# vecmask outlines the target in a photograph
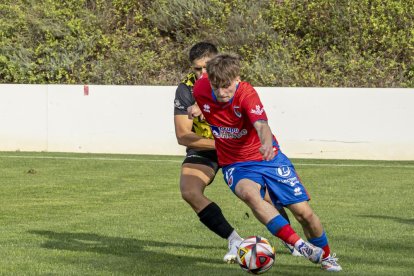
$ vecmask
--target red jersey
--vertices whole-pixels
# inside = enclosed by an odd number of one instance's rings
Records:
[[[193,95],[206,120],[210,125],[215,141],[219,164],[223,167],[237,162],[254,161],[259,161],[263,160],[262,156],[259,150],[261,143],[256,130],[253,125],[256,121],[261,120],[267,121],[267,117],[259,97],[255,89],[248,82],[240,82],[233,97],[229,102],[223,103],[217,101],[210,85],[209,79],[203,77],[196,82],[193,91]],[[276,150],[278,150],[276,139],[273,137]]]

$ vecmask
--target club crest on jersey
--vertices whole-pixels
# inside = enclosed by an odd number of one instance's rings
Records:
[[[203,107],[203,111],[209,113],[210,113],[210,106],[208,104],[204,104]]]
[[[264,110],[263,106],[262,108],[258,105],[256,105],[256,109],[251,109],[251,113],[259,116],[263,114]]]
[[[235,115],[240,118],[242,117],[242,115],[239,110],[241,108],[239,106],[235,106],[233,107]]]

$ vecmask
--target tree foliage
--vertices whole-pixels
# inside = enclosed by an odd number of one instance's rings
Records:
[[[188,49],[197,41],[208,41],[218,44],[221,51],[239,54],[243,59],[242,78],[251,82],[256,86],[316,86],[347,87],[414,87],[414,0],[385,0],[381,1],[363,0],[337,1],[315,0],[276,0],[270,1],[230,0],[133,0],[43,0],[3,0],[0,4],[0,83],[50,83],[73,84],[77,83],[151,85],[175,85],[188,69]]]

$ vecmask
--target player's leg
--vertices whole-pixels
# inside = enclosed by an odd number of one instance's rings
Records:
[[[254,210],[260,214],[256,216],[268,229],[271,233],[293,247],[305,257],[315,263],[320,263],[323,254],[323,250],[304,241],[299,236],[292,228],[287,220],[281,216],[274,206],[286,206],[284,198],[284,194],[280,192],[280,186],[289,186],[290,188],[295,179],[291,178],[287,178],[282,181],[274,174],[277,169],[278,162],[249,162],[248,164],[236,165],[223,168],[223,171],[226,182],[235,194],[244,201]],[[269,190],[269,195],[274,205],[267,203],[267,205],[259,200],[263,198],[265,190]],[[289,176],[289,170],[280,170],[281,174]],[[268,212],[269,209],[273,208],[272,214]],[[307,199],[306,194],[301,197]],[[269,208],[264,210],[261,208]]]
[[[274,205],[280,214],[281,215],[290,223],[290,220],[286,211],[282,206],[276,206],[273,203],[271,199],[267,190],[266,189],[265,197],[264,195],[264,200],[268,202],[273,205]]]
[[[228,240],[229,250],[224,257],[224,262],[232,263],[236,261],[237,248],[241,240],[240,236],[228,222],[224,216],[219,206],[204,195],[204,190],[214,178],[216,171],[215,169],[208,165],[189,163],[184,163],[182,167],[180,181],[180,188],[182,197],[193,209],[197,214],[201,222],[212,231],[219,236]]]
[[[297,233],[292,229],[290,225],[280,214],[274,206],[263,199],[263,194],[262,192],[264,183],[260,184],[250,179],[244,178],[241,176],[251,174],[251,172],[244,174],[240,168],[236,168],[237,172],[233,176],[229,175],[229,171],[226,170],[225,178],[230,179],[230,178],[234,181],[235,185],[230,185],[230,187],[236,195],[250,207],[253,213],[260,222],[264,224],[271,233],[285,242],[293,246],[306,257],[311,261],[315,263],[320,263],[323,252],[322,248],[315,247],[301,239]],[[255,178],[254,176],[250,178],[259,180],[261,178]],[[234,173],[234,169],[230,173]]]
[[[341,267],[336,263],[336,259],[333,259],[330,254],[330,250],[326,236],[321,223],[318,217],[313,211],[308,203],[310,199],[309,195],[300,180],[293,165],[287,157],[283,153],[279,153],[270,166],[274,166],[273,170],[267,170],[265,175],[266,183],[271,183],[268,187],[270,198],[275,197],[285,206],[287,206],[301,225],[309,242],[315,246],[322,248],[324,251],[322,263],[322,268],[327,270],[336,271],[341,270]],[[330,264],[325,265],[326,261]]]
[[[290,205],[289,204],[289,208],[295,217],[302,226],[305,234],[309,242],[316,246],[321,247],[324,251],[322,262],[322,269],[330,271],[340,271],[342,270],[341,266],[337,263],[337,258],[335,258],[335,254],[331,254],[331,252],[326,234],[320,221],[319,217],[315,214],[307,201],[306,201]]]
[[[272,201],[267,190],[266,191],[264,198],[265,200],[266,201],[275,206],[278,211],[282,217],[286,219],[290,225],[290,220],[286,211],[284,207],[280,205],[274,205]],[[292,256],[298,257],[302,257],[302,254],[295,249],[294,247],[289,244],[284,242],[285,241],[281,241],[283,245],[287,248]]]
[[[309,205],[308,201],[301,202],[289,205],[288,207],[297,220],[301,225],[307,238],[309,239],[319,237],[323,234],[323,228],[319,218],[313,211]]]
[[[198,164],[184,163],[181,169],[180,184],[180,189],[182,198],[188,203],[197,214],[201,212],[207,206],[212,203],[204,194],[204,191],[207,186],[214,177],[215,173],[213,169],[206,165]]]

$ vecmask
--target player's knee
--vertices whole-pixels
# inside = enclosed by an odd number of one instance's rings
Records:
[[[193,197],[194,199],[194,193],[190,191],[186,190],[181,190],[181,195],[182,199],[186,201],[187,202],[191,202],[192,200]]]
[[[243,201],[249,205],[252,205],[256,200],[257,202],[257,194],[251,190],[241,189],[242,190],[238,191],[237,196]]]
[[[307,225],[312,224],[316,217],[316,215],[311,211],[307,211],[300,212],[296,214],[296,219],[302,224],[303,224]]]
[[[194,189],[181,189],[181,195],[182,199],[189,203],[196,202],[202,197],[202,191],[198,191]]]

